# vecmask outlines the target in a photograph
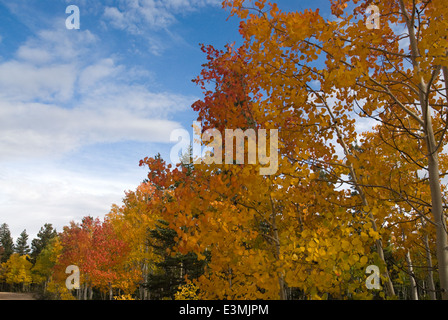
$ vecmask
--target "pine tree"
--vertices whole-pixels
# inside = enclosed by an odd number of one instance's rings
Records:
[[[185,153],[181,155],[180,159],[181,163],[181,167],[186,168],[187,170],[187,176],[188,174],[189,176],[194,169],[193,156],[193,148],[191,144],[190,145],[188,149]]]
[[[31,251],[32,249],[31,255],[30,255],[33,262],[35,262],[38,256],[42,251],[50,242],[57,234],[56,230],[53,228],[52,224],[46,223],[40,230],[37,235],[37,238],[33,239],[31,243]]]
[[[0,247],[2,248],[1,252],[0,261],[2,263],[8,261],[8,260],[13,253],[14,251],[14,246],[13,239],[10,232],[9,227],[6,223],[3,223],[0,227]]]
[[[158,299],[169,298],[173,299],[180,286],[184,285],[186,276],[191,280],[195,279],[202,275],[204,271],[205,262],[199,260],[196,254],[192,252],[185,254],[176,253],[173,257],[169,252],[177,246],[176,240],[177,232],[167,227],[167,223],[160,220],[156,228],[150,231],[150,244],[162,258],[160,262],[156,263],[158,270],[154,273],[149,275],[147,284],[146,285],[151,294],[154,299]]]
[[[16,245],[14,249],[15,252],[21,255],[26,255],[30,253],[30,248],[27,242],[28,242],[28,235],[25,230],[24,229],[17,240]]]

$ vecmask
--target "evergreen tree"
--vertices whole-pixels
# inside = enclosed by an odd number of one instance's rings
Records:
[[[6,223],[3,223],[0,227],[0,245],[1,249],[0,262],[2,263],[8,261],[8,260],[13,253],[14,251],[14,246],[13,239],[10,232],[9,227]]]
[[[181,163],[181,167],[183,167],[187,169],[188,175],[190,175],[194,169],[193,149],[191,143],[188,149],[185,153],[181,155],[180,159]]]
[[[197,255],[192,252],[185,254],[176,253],[174,256],[170,254],[178,245],[176,240],[177,232],[169,227],[166,221],[159,220],[155,228],[149,231],[148,238],[148,243],[160,257],[160,261],[156,263],[157,270],[148,275],[148,279],[145,285],[151,294],[152,299],[174,298],[175,294],[181,285],[185,284],[186,277],[191,280],[197,278],[203,274],[207,260],[198,260]],[[191,161],[193,153],[192,145],[187,152],[180,156],[181,166],[187,170],[187,175],[193,174],[194,170],[194,165]],[[174,189],[183,181],[175,181],[172,185],[163,187],[153,183],[154,187],[160,190],[165,189]],[[159,153],[154,159],[163,161]]]
[[[30,248],[28,244],[28,235],[25,230],[24,229],[17,240],[14,250],[17,253],[21,255],[26,255],[30,253]]]
[[[57,234],[56,230],[53,228],[52,224],[46,223],[40,230],[37,235],[37,238],[33,239],[31,243],[31,249],[32,251],[30,256],[32,261],[35,262],[38,256],[42,251],[50,242]]]
[[[186,275],[190,280],[195,279],[202,275],[204,271],[205,262],[197,260],[197,255],[191,252],[186,254],[177,254],[173,256],[168,252],[177,246],[175,239],[177,233],[173,230],[167,227],[167,223],[163,221],[159,221],[159,225],[154,229],[150,231],[150,244],[162,258],[160,262],[156,263],[158,270],[154,273],[149,275],[146,286],[154,299],[170,298],[174,300],[174,296],[180,286],[184,284]]]

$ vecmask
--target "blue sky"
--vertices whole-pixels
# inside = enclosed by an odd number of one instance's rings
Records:
[[[0,0],[0,223],[7,222],[15,240],[24,228],[32,239],[44,223],[52,223],[59,231],[72,220],[79,221],[84,215],[105,216],[113,203],[120,204],[125,190],[134,189],[146,176],[146,170],[137,166],[140,159],[160,153],[167,160],[172,144],[169,140],[170,132],[177,128],[189,129],[196,116],[189,106],[201,96],[201,90],[190,81],[199,74],[206,57],[200,50],[199,43],[210,44],[222,49],[226,43],[240,42],[237,18],[228,18],[228,12],[222,9],[220,0],[105,0],[99,1],[77,0]],[[280,9],[287,11],[318,7],[328,12],[329,0],[278,1]],[[79,30],[68,30],[65,26],[66,15],[65,10],[68,5],[77,5],[80,10],[81,26]]]

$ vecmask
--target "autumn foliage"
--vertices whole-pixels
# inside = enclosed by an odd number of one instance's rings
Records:
[[[447,169],[446,146],[448,78],[448,8],[444,0],[422,1],[394,0],[380,3],[380,29],[366,28],[370,1],[328,1],[333,17],[327,20],[319,11],[284,12],[275,4],[264,1],[225,0],[222,6],[240,20],[241,47],[230,44],[220,50],[209,45],[200,46],[206,59],[200,74],[192,81],[204,91],[203,97],[192,105],[204,132],[208,129],[275,129],[279,131],[277,172],[272,175],[259,175],[260,164],[168,164],[159,156],[144,158],[139,165],[148,168],[148,177],[136,190],[127,192],[121,206],[114,205],[103,221],[87,217],[79,224],[72,223],[57,236],[60,246],[51,269],[52,283],[61,285],[67,276],[64,271],[67,264],[80,267],[82,290],[71,295],[80,298],[150,299],[155,279],[170,279],[179,285],[176,293],[164,297],[185,299],[448,299],[448,257],[446,252],[446,185],[443,180]],[[366,285],[366,268],[370,265],[379,266],[381,288],[369,289]],[[15,257],[3,267],[9,270],[4,277],[23,277],[26,285],[27,265],[15,269],[20,257]],[[60,297],[67,296],[62,289],[53,289]]]

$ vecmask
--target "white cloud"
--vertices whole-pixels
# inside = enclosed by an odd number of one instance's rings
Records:
[[[115,27],[119,29],[125,29],[127,25],[126,20],[124,16],[124,13],[120,11],[115,7],[106,7],[104,11],[104,17],[108,20],[109,20],[111,24]]]
[[[104,107],[94,109],[84,106],[71,109],[66,109],[53,105],[37,103],[16,103],[0,102],[0,160],[10,160],[29,156],[38,157],[58,157],[78,149],[85,145],[100,143],[110,143],[122,141],[163,142],[168,143],[171,131],[181,126],[177,122],[164,119],[141,117],[142,112],[136,112],[123,106],[117,106],[105,104]],[[172,107],[177,100],[168,96],[161,96],[161,106]],[[134,99],[144,99],[144,97],[134,97]],[[147,102],[141,101],[144,105]]]
[[[220,4],[221,0],[132,0],[118,0],[118,7],[106,7],[104,11],[104,18],[114,25],[114,27],[128,31],[134,34],[140,34],[142,30],[151,29],[157,30],[166,28],[177,21],[175,15],[193,11],[206,6],[216,6]]]
[[[175,17],[167,9],[153,1],[142,1],[141,6],[138,1],[131,1],[119,1],[122,5],[123,11],[116,7],[106,7],[104,13],[104,18],[108,21],[116,28],[125,30],[133,34],[142,34],[142,31],[148,28],[159,30],[167,27],[176,21]]]
[[[0,223],[8,223],[15,239],[25,228],[32,239],[44,223],[52,223],[59,231],[73,219],[78,221],[85,215],[104,216],[113,203],[120,204],[126,190],[133,189],[146,177],[146,169],[138,166],[138,160],[169,148],[171,131],[182,126],[175,120],[180,111],[187,110],[196,97],[156,90],[146,84],[156,82],[156,78],[150,71],[133,64],[132,59],[123,60],[134,47],[125,47],[117,54],[110,54],[100,35],[85,29],[89,20],[82,17],[93,16],[100,17],[98,24],[106,27],[98,31],[107,33],[108,26],[137,36],[136,50],[149,50],[157,55],[167,48],[167,40],[180,41],[168,28],[177,22],[178,16],[205,6],[219,4],[220,0],[171,0],[167,1],[151,0],[134,1],[130,0],[108,1],[109,8],[102,3],[80,0],[78,4],[81,10],[81,30],[65,30],[65,15],[63,9],[57,19],[31,5],[25,0],[10,2],[0,0],[30,31],[30,36],[9,53],[12,58],[0,61]],[[156,144],[158,149],[149,149]]]
[[[8,223],[15,238],[26,228],[31,240],[45,222],[53,223],[59,230],[72,219],[78,220],[85,215],[101,216],[107,213],[113,203],[120,203],[125,189],[134,189],[144,177],[142,169],[138,167],[138,161],[124,164],[126,158],[119,161],[118,169],[109,163],[110,159],[99,157],[97,148],[92,147],[93,153],[108,169],[107,174],[86,169],[84,164],[75,163],[74,166],[64,167],[61,163],[89,146],[99,146],[130,141],[142,143],[169,143],[170,131],[180,127],[179,123],[172,120],[173,114],[188,108],[195,98],[169,92],[157,92],[137,81],[149,76],[151,71],[141,70],[136,66],[123,65],[115,56],[104,52],[98,37],[87,30],[70,31],[60,27],[37,32],[19,46],[12,59],[0,61],[0,223]],[[112,156],[120,155],[121,150],[116,150]],[[55,25],[65,25],[59,19]]]
[[[115,77],[118,76],[119,72],[125,72],[124,67],[122,66],[116,66],[113,59],[109,58],[106,58],[101,60],[94,64],[88,66],[80,72],[79,80],[80,92],[88,92],[91,88],[96,86],[101,79],[106,79],[111,76]]]
[[[21,46],[17,52],[17,56],[21,59],[27,61],[29,61],[36,64],[42,64],[50,62],[51,58],[52,58],[50,53],[46,50],[41,48],[35,48],[28,46]]]
[[[73,96],[76,72],[74,65],[66,64],[56,64],[47,66],[39,67],[27,62],[20,62],[13,60],[0,64],[0,94],[2,98],[15,101],[30,101],[34,100],[55,101],[66,101]]]
[[[138,78],[146,74],[117,63],[112,56],[99,55],[97,37],[88,31],[67,33],[66,30],[56,29],[54,30],[42,30],[19,47],[13,60],[0,63],[0,160],[25,156],[31,152],[35,156],[44,157],[49,155],[56,157],[90,144],[124,141],[169,142],[170,131],[180,127],[178,123],[169,119],[173,112],[184,110],[193,102],[194,98],[166,92],[152,92],[145,86],[132,83]]]
[[[51,28],[38,31],[35,36],[29,38],[24,44],[20,46],[17,53],[18,57],[23,59],[24,61],[36,63],[36,62],[51,63],[59,62],[72,63],[79,60],[81,57],[85,58],[89,57],[88,52],[94,59],[97,55],[94,54],[95,49],[98,49],[98,38],[88,30],[78,30],[74,32],[65,28],[65,23],[63,19],[56,19]],[[35,56],[29,54],[33,52],[39,54],[37,62]],[[91,58],[86,61],[90,62]]]
[[[89,63],[96,63],[96,56],[92,48],[97,40],[95,36],[88,30],[73,33],[62,27],[49,30],[41,30],[31,37],[19,47],[13,60],[4,61],[0,65],[0,99],[4,100],[21,102],[28,101],[39,101],[51,103],[58,102],[64,103],[73,98],[78,73]],[[56,25],[64,23],[59,18]]]
[[[223,2],[220,0],[118,0],[113,3],[113,5],[105,6],[102,15],[101,25],[106,29],[111,28],[122,30],[132,35],[141,37],[146,44],[146,48],[152,55],[160,56],[170,45],[179,43],[186,44],[180,35],[169,29],[178,22],[178,16],[182,16],[208,6],[218,7]]]
[[[140,178],[137,171],[133,172],[128,179],[111,175],[107,177],[76,172],[53,165],[32,162],[30,166],[6,165],[7,170],[0,175],[0,207],[2,212],[0,222],[5,222],[9,224],[13,237],[16,239],[22,230],[26,228],[31,240],[45,223],[51,223],[59,231],[72,220],[79,221],[83,217],[89,215],[101,217],[108,213],[113,203],[120,204],[125,189],[134,189]]]

